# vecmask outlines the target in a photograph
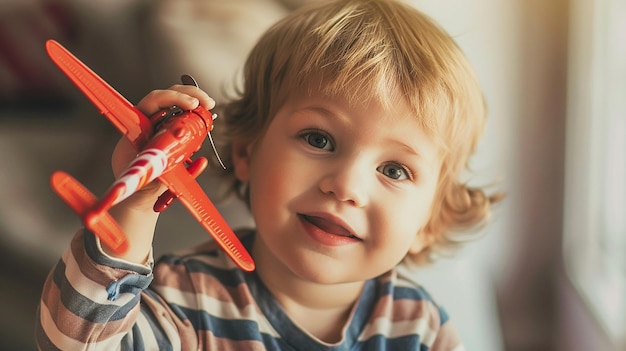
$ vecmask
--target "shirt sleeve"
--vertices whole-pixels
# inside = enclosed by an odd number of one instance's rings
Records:
[[[159,329],[150,321],[140,322],[146,318],[141,311],[141,293],[152,282],[152,254],[147,265],[138,265],[108,256],[101,249],[99,241],[91,232],[81,230],[74,237],[69,247],[49,274],[44,284],[41,300],[37,310],[38,320],[35,327],[37,344],[40,350],[110,350],[133,349],[132,345],[154,333],[151,329]]]

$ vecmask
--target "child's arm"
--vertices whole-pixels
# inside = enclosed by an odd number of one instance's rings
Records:
[[[162,301],[150,298],[151,294],[142,294],[152,280],[151,250],[155,227],[158,216],[152,209],[154,203],[165,188],[155,181],[112,209],[111,213],[118,222],[129,240],[129,251],[123,255],[116,255],[106,250],[91,232],[80,230],[48,277],[43,288],[42,297],[38,310],[39,321],[36,325],[36,341],[40,350],[79,350],[90,349],[103,350],[124,349],[149,341],[168,344],[180,345],[183,341],[181,325],[194,335],[192,325],[177,324],[176,318],[168,317],[162,311],[169,311]],[[138,103],[138,108],[148,116],[174,104],[184,109],[192,109],[201,104],[208,109],[214,108],[214,101],[197,87],[176,85],[168,90],[153,91]],[[115,175],[119,174],[136,154],[131,144],[121,140],[112,155],[112,163]],[[164,334],[164,330],[178,332]],[[166,323],[165,328],[158,323]]]

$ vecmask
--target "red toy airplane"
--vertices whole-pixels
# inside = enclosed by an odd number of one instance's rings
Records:
[[[119,203],[156,178],[169,188],[159,199],[155,205],[155,211],[163,211],[176,197],[180,200],[238,266],[247,271],[254,271],[255,265],[251,257],[195,179],[208,165],[207,159],[202,157],[192,161],[190,156],[198,150],[212,129],[215,116],[211,112],[200,106],[190,111],[184,111],[176,107],[157,113],[149,119],[133,105],[56,41],[48,40],[45,46],[51,59],[124,136],[130,140],[140,152],[100,201],[75,179],[66,173],[57,170],[51,177],[51,185],[57,193],[82,219],[86,227],[101,239],[113,252],[122,253],[129,248],[125,234],[108,212],[109,208]]]

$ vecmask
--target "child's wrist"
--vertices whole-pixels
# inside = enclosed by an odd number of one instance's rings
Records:
[[[118,205],[120,207],[121,207],[141,212],[141,211],[153,213],[154,212],[153,208],[158,199],[159,196],[165,191],[165,187],[161,186],[160,185],[159,190],[151,189],[143,189],[135,193]]]

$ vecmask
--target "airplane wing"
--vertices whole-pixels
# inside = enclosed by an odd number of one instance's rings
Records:
[[[152,134],[152,126],[150,120],[132,104],[95,73],[61,45],[57,42],[53,40],[49,40],[45,43],[48,54],[52,60],[85,95],[99,110],[101,114],[105,115],[117,129],[133,143],[138,149],[146,143],[148,139]]]
[[[213,237],[220,246],[231,258],[239,267],[246,271],[253,271],[255,267],[253,259],[230,228],[228,224],[215,207],[204,191],[196,181],[189,173],[183,164],[178,164],[170,171],[160,176],[158,179],[172,191],[198,221]]]

